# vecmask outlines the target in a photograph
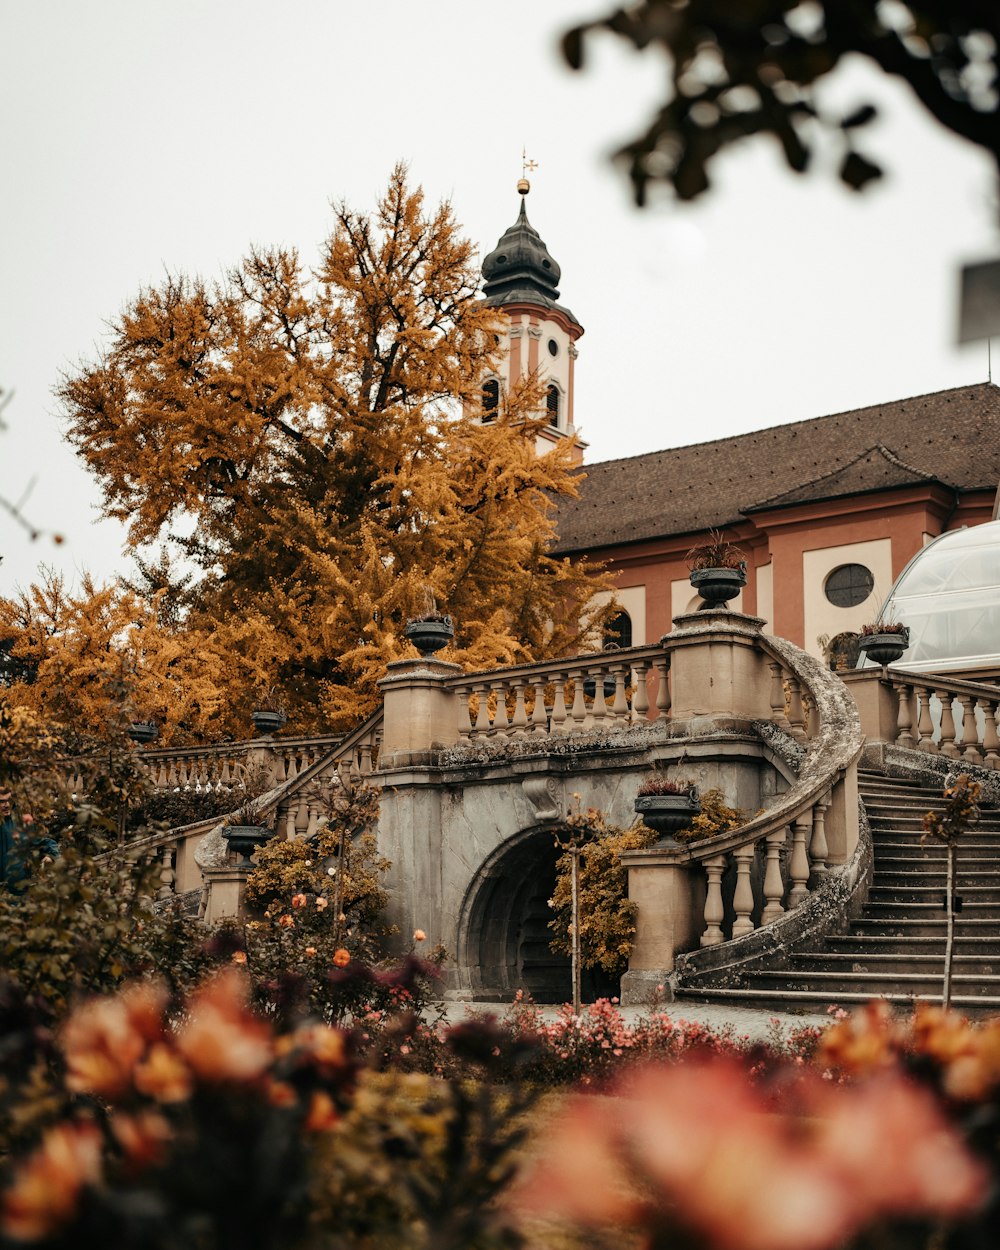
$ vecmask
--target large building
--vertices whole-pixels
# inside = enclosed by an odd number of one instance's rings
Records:
[[[699,606],[687,576],[686,553],[713,530],[721,530],[747,553],[747,585],[733,607],[764,618],[769,630],[834,663],[850,658],[855,631],[875,617],[905,565],[923,546],[942,533],[991,520],[996,515],[1000,466],[1000,388],[982,383],[624,459],[586,465],[579,498],[560,505],[559,551],[603,561],[614,573],[624,614],[617,627],[623,639],[637,646],[669,632],[674,616]],[[519,376],[537,370],[545,384],[550,420],[539,449],[571,437],[581,456],[584,447],[573,420],[573,365],[583,328],[572,313],[557,303],[560,269],[528,219],[523,198],[518,218],[484,261],[485,296],[510,317],[501,370],[484,381],[484,402],[488,409]]]

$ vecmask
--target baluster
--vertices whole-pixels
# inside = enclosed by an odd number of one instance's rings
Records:
[[[983,711],[985,723],[984,729],[983,744],[985,754],[984,763],[987,767],[997,769],[1000,765],[1000,738],[998,738],[996,716],[998,704],[992,700],[982,699],[980,705]]]
[[[959,695],[959,700],[963,708],[963,717],[962,758],[971,764],[980,764],[982,760],[982,752],[979,746],[979,736],[975,713],[975,706],[976,700],[971,695]]]
[[[569,675],[574,684],[574,693],[571,711],[573,723],[572,730],[577,731],[582,730],[587,717],[587,710],[585,702],[583,686],[583,676],[581,670],[571,671]]]
[[[910,686],[904,681],[893,681],[892,685],[897,694],[896,745],[910,749],[916,746],[916,740],[912,732],[913,723],[910,704]]]
[[[593,673],[594,687],[593,706],[592,710],[593,724],[593,729],[604,729],[608,713],[604,684],[606,670],[603,666]]]
[[[352,789],[356,787],[360,783],[362,778],[357,756],[357,749],[351,751],[349,762],[349,776]]]
[[[296,820],[297,802],[294,800],[290,800],[285,807],[284,817],[285,839],[288,841],[294,841],[296,837]]]
[[[771,675],[770,694],[771,720],[776,726],[786,731],[790,728],[785,708],[784,679],[782,665],[775,661],[770,661],[769,666]]]
[[[222,757],[221,768],[219,779],[219,784],[220,788],[229,788],[231,781],[230,759],[228,754]]]
[[[168,787],[168,778],[167,763],[166,759],[160,759],[158,769],[156,775],[155,788],[162,791]]]
[[[475,728],[476,735],[486,735],[491,729],[488,704],[489,696],[489,689],[486,684],[481,682],[474,685],[474,690],[478,697],[478,707]]]
[[[805,727],[800,684],[797,678],[790,674],[786,677],[789,693],[789,710],[788,717],[790,734],[799,742],[804,742],[807,738]]]
[[[493,689],[496,701],[496,708],[493,720],[493,732],[500,740],[506,740],[510,735],[508,734],[509,722],[506,704],[506,684],[502,681],[497,681]]]
[[[782,829],[766,836],[766,864],[763,890],[765,901],[762,917],[762,924],[767,924],[784,914],[785,909],[782,903],[784,888],[781,872],[780,853],[787,839],[787,829]]]
[[[811,814],[805,814],[795,820],[792,827],[792,849],[788,867],[791,884],[788,900],[789,909],[797,907],[809,895],[808,884],[810,869],[807,848],[811,832],[812,820]]]
[[[554,695],[552,711],[552,725],[551,732],[556,733],[568,733],[573,727],[568,715],[565,697],[566,676],[561,672],[553,674],[554,690]]]
[[[308,818],[305,836],[308,840],[315,835],[317,830],[320,812],[318,803],[314,801],[310,801],[307,806]]]
[[[825,812],[830,804],[832,796],[829,790],[824,797],[814,805],[813,816],[813,829],[811,845],[809,849],[814,881],[818,882],[828,874],[827,862],[829,851],[825,828]]]
[[[671,702],[669,686],[669,674],[670,662],[668,656],[661,659],[657,659],[654,663],[659,679],[659,683],[656,697],[657,721],[665,719],[669,717]]]
[[[643,660],[634,666],[635,680],[635,689],[632,700],[632,722],[639,722],[647,719],[649,707],[647,677],[650,666]]]
[[[167,777],[167,788],[172,790],[176,788],[178,784],[178,779],[177,762],[176,757],[171,757],[169,765],[169,769]]]
[[[732,937],[736,938],[752,932],[754,928],[752,916],[754,902],[751,878],[751,867],[754,856],[754,847],[750,845],[736,849],[734,853],[737,869],[737,875],[733,902],[735,917],[732,929]]]
[[[959,758],[960,753],[956,744],[956,728],[954,719],[951,693],[945,690],[935,690],[942,706],[940,743],[939,747],[940,753],[950,758]]]
[[[514,679],[514,691],[515,699],[512,725],[514,736],[519,737],[525,736],[528,720],[525,703],[525,692],[526,684],[524,679]]]
[[[933,739],[933,722],[930,705],[931,691],[929,687],[915,687],[914,689],[918,696],[919,702],[919,709],[917,725],[918,737],[917,749],[929,753],[937,753],[938,748]]]
[[[706,947],[721,944],[724,938],[721,926],[724,918],[724,908],[721,881],[725,865],[725,855],[719,855],[705,861],[704,866],[707,878],[707,887],[704,916],[706,926],[700,940],[700,945]]]
[[[160,885],[157,892],[157,897],[162,900],[170,897],[174,892],[175,875],[173,863],[173,846],[166,845],[161,848],[161,866],[159,874]]]
[[[359,754],[360,756],[359,771],[363,777],[368,777],[372,774],[373,768],[372,756],[373,752],[373,745],[371,739],[367,739],[360,744]],[[468,720],[467,707],[466,703],[466,720]]]
[[[543,677],[539,676],[533,680],[534,696],[534,704],[531,715],[531,725],[533,732],[544,734],[548,731],[548,716],[545,704],[545,681]]]
[[[470,715],[469,699],[470,689],[462,686],[457,690],[458,712],[458,731],[461,739],[471,737],[473,727]]]
[[[615,691],[612,704],[611,713],[615,721],[621,723],[626,722],[629,717],[628,703],[625,692],[627,673],[627,666],[620,663],[613,666],[611,670],[615,680]]]

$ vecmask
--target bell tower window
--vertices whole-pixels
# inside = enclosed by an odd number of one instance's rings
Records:
[[[482,420],[486,422],[491,421],[495,418],[499,406],[500,390],[500,382],[495,379],[489,379],[482,385],[482,403],[483,415]]]
[[[549,424],[558,428],[560,415],[560,393],[558,388],[555,384],[551,384],[547,387],[546,396],[546,409]]]

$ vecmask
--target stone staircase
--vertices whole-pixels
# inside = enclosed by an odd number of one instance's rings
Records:
[[[850,924],[846,933],[797,950],[784,968],[744,974],[742,988],[704,988],[692,984],[678,991],[678,999],[739,1004],[772,1010],[817,1012],[833,1005],[852,1006],[878,996],[907,1009],[916,998],[940,1003],[945,949],[945,848],[921,842],[923,812],[943,806],[939,790],[875,773],[859,773],[859,786],[870,819],[874,851],[874,881],[861,916]],[[955,955],[952,978],[952,1006],[972,1015],[1000,1013],[1000,811],[984,808],[977,826],[960,840],[956,857],[957,893],[962,905],[955,924]]]

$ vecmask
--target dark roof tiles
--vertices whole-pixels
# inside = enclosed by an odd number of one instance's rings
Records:
[[[935,480],[960,490],[995,489],[1000,481],[1000,388],[982,383],[692,445],[586,466],[579,497],[559,505],[559,550],[568,552],[734,525],[749,511]]]

